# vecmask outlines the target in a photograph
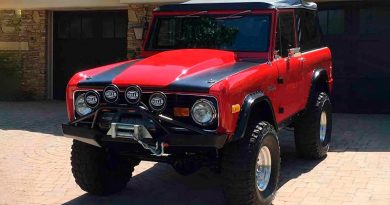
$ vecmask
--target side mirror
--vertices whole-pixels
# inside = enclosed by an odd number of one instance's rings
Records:
[[[300,48],[292,48],[288,50],[288,57],[292,57],[296,54],[299,54],[300,52]]]

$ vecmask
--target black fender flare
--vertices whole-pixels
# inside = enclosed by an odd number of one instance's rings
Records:
[[[275,128],[276,131],[278,126],[279,125],[277,125],[272,105],[270,100],[263,92],[257,91],[246,96],[242,105],[237,124],[235,131],[231,139],[231,141],[235,141],[243,138],[246,132],[247,127],[251,116],[252,111],[255,107],[257,105],[261,103],[265,102],[271,111],[272,113],[272,122],[268,122],[271,123]]]
[[[328,95],[330,94],[329,91],[329,83],[328,85],[329,80],[328,75],[326,70],[322,68],[318,68],[314,70],[311,81],[311,85],[309,93],[309,96],[307,104],[311,102],[309,101],[312,100],[314,96],[313,96],[316,92],[317,89],[319,89],[318,87],[322,81],[326,83],[326,87],[324,88]]]
[[[324,80],[328,81],[328,75],[326,70],[322,68],[317,68],[319,69],[315,69],[313,73],[312,80],[312,87],[313,85],[314,84],[319,80]]]

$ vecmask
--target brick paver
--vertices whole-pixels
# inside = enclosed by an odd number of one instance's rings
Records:
[[[195,204],[224,204],[218,175],[212,173],[205,169],[189,177],[178,176],[168,165],[158,163],[142,162],[136,169],[134,177],[123,192],[110,197],[95,197],[84,193],[75,183],[70,170],[70,152],[71,140],[61,137],[60,123],[66,121],[65,106],[63,102],[28,102],[10,103],[0,102],[0,204],[67,204],[71,205],[92,204]],[[274,202],[275,205],[294,204],[346,204],[390,204],[390,116],[382,115],[358,115],[336,114],[334,120],[334,130],[332,148],[327,158],[321,161],[310,161],[298,159],[295,154],[292,135],[290,131],[282,131],[280,135],[282,150],[282,165],[281,186]]]

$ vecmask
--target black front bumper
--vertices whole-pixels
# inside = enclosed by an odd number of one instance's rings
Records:
[[[213,132],[206,131],[197,127],[191,126],[162,115],[145,110],[141,106],[131,108],[118,106],[112,107],[102,106],[92,113],[86,116],[80,118],[62,126],[64,136],[70,138],[90,144],[99,147],[105,147],[110,144],[114,143],[122,145],[129,144],[135,144],[146,149],[153,151],[162,151],[158,147],[163,147],[162,154],[165,147],[184,149],[188,147],[197,149],[200,148],[214,148],[219,149],[223,147],[227,139],[227,135],[220,135]],[[119,116],[126,115],[130,110],[141,115],[144,119],[152,121],[156,129],[161,131],[154,132],[143,125],[124,123],[120,123],[114,119],[119,119]],[[99,116],[105,110],[115,110],[117,116],[112,119],[109,131],[100,128],[97,124]],[[90,124],[82,123],[92,119]],[[124,127],[117,131],[117,126]],[[155,145],[157,149],[149,149]]]
[[[171,147],[207,147],[221,149],[225,143],[228,136],[222,135],[209,134],[205,135],[192,132],[171,132],[163,136],[164,143],[166,143]],[[69,124],[63,124],[62,128],[64,136],[70,138],[90,144],[95,146],[102,147],[104,142],[116,142],[131,143],[135,144],[138,143],[134,140],[130,139],[113,138],[105,133],[96,129],[85,127]]]

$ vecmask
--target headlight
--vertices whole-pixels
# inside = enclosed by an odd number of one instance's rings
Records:
[[[201,99],[197,101],[196,101],[191,110],[191,114],[193,119],[196,123],[200,125],[205,126],[212,124],[216,117],[216,110],[213,104],[209,101],[205,99]]]
[[[82,94],[78,96],[75,101],[75,111],[76,111],[78,115],[83,116],[88,114],[92,112],[92,109],[88,107],[86,103],[85,102],[85,94]]]

